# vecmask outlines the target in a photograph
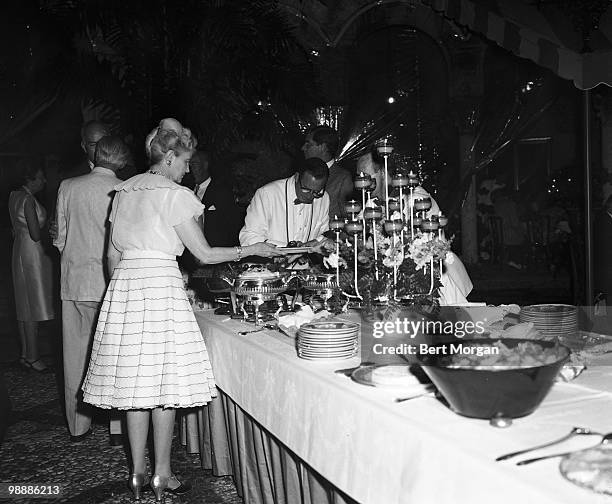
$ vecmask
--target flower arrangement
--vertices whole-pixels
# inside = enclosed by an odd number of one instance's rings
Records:
[[[355,180],[355,187],[361,190],[362,202],[351,200],[345,204],[345,209],[350,218],[346,220],[335,218],[330,223],[330,230],[335,233],[336,249],[324,262],[325,266],[336,271],[339,288],[352,299],[361,301],[364,305],[402,303],[431,306],[438,305],[440,278],[447,257],[451,260],[450,241],[445,238],[444,229],[449,220],[439,210],[429,195],[420,185],[420,181],[414,173],[395,173],[392,178],[388,175],[387,159],[393,149],[385,140],[377,147],[385,160],[384,176],[385,196],[380,206],[370,196],[376,182],[368,174],[360,173]]]
[[[361,298],[367,307],[378,303],[400,302],[418,305],[431,305],[436,304],[438,296],[437,292],[442,265],[450,249],[450,241],[436,235],[418,230],[413,236],[405,236],[402,243],[401,237],[386,234],[382,223],[376,222],[367,234],[365,242],[355,235],[352,237],[344,231],[338,233],[337,250],[330,253],[323,261],[322,272],[338,271],[339,288],[353,299]],[[379,237],[376,241],[376,254],[374,247],[374,233]]]

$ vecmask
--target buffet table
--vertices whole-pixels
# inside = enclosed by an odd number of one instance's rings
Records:
[[[516,420],[508,429],[492,428],[488,421],[460,417],[430,395],[398,404],[394,400],[398,395],[388,390],[360,385],[333,370],[359,365],[359,358],[327,363],[305,361],[297,357],[293,339],[277,331],[267,329],[240,335],[239,331],[254,331],[254,325],[216,315],[209,310],[195,313],[207,344],[220,394],[210,405],[184,418],[182,434],[189,451],[200,451],[203,465],[217,475],[232,474],[245,502],[285,503],[304,502],[357,502],[365,504],[426,503],[539,503],[612,502],[612,498],[592,493],[565,480],[558,471],[559,458],[521,467],[514,465],[515,460],[495,462],[497,456],[563,436],[574,426],[584,426],[605,433],[612,428],[612,366],[601,365],[589,369],[571,383],[556,383],[543,404],[530,416]],[[579,440],[582,447],[594,445],[600,438],[589,436]]]

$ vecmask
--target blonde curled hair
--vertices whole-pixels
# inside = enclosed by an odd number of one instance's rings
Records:
[[[175,119],[167,118],[160,121],[159,125],[148,134],[145,141],[145,150],[148,158],[151,164],[158,164],[162,159],[164,154],[171,150],[175,151],[177,154],[189,151],[194,151],[197,145],[197,138],[192,134],[190,129],[184,127]]]

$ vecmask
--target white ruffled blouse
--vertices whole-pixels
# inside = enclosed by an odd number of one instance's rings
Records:
[[[190,190],[160,175],[147,172],[133,177],[122,183],[115,186],[116,191],[109,219],[111,223],[111,242],[119,252],[126,250],[148,250],[157,251],[172,255],[181,255],[185,248],[173,227],[190,219],[199,217],[205,208]]]

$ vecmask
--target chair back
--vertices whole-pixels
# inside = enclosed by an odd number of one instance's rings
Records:
[[[503,218],[496,215],[488,215],[486,218],[486,222],[487,228],[491,237],[491,262],[501,262],[503,250],[505,244],[503,228]]]
[[[550,239],[551,225],[551,221],[550,216],[542,216],[535,219],[528,220],[525,224],[526,226],[527,237],[530,250],[530,259],[532,263],[542,260],[547,261],[549,254],[548,247]]]

